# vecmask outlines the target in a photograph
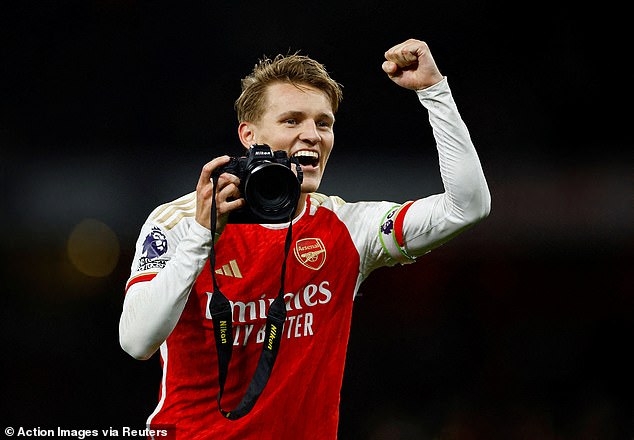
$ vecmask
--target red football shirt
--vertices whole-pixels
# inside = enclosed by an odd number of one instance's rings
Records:
[[[194,284],[183,312],[175,328],[160,349],[163,374],[158,406],[148,420],[151,430],[176,425],[178,439],[329,439],[337,438],[339,400],[350,328],[353,299],[360,283],[375,266],[397,263],[382,244],[381,232],[387,237],[392,235],[392,217],[397,218],[398,206],[388,202],[344,203],[340,199],[313,194],[308,201],[306,210],[293,224],[291,249],[288,256],[285,283],[287,316],[278,356],[268,383],[252,411],[240,420],[226,420],[217,410],[218,371],[212,319],[207,308],[213,291],[209,261]],[[287,228],[282,225],[237,225],[229,224],[216,244],[216,279],[221,290],[232,303],[234,328],[233,353],[222,402],[223,409],[230,410],[238,405],[254,373],[262,348],[268,305],[278,295]],[[180,227],[173,224],[165,234],[166,245],[172,248],[178,245],[176,235],[170,231]],[[132,277],[128,285],[151,279],[145,272]],[[163,234],[156,229],[166,227],[158,224],[150,235]],[[183,216],[179,223],[193,221],[191,217]]]

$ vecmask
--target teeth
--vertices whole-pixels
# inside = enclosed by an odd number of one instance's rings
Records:
[[[292,157],[305,157],[317,159],[319,156],[317,152],[313,151],[301,150],[292,155],[294,156]]]

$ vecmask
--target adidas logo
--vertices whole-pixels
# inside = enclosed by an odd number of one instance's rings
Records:
[[[227,264],[223,265],[222,268],[215,270],[215,274],[224,275],[237,278],[243,278],[243,277],[237,264],[236,260],[232,260]]]

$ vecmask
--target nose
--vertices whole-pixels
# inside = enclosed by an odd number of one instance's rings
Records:
[[[300,140],[309,143],[313,145],[321,141],[321,136],[318,129],[317,124],[312,120],[306,120],[303,125],[302,130],[300,134]]]

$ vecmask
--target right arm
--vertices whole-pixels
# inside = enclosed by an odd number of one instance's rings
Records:
[[[138,242],[132,269],[133,275],[128,283],[119,325],[119,336],[121,348],[132,356],[138,359],[149,359],[172,332],[179,320],[194,282],[202,270],[208,258],[212,243],[210,232],[211,212],[211,199],[213,192],[211,176],[216,168],[229,162],[229,156],[222,156],[211,161],[203,167],[196,190],[195,206],[180,205],[179,210],[185,218],[194,216],[196,221],[190,223],[188,228],[182,222],[180,226],[167,225],[165,220],[160,216],[151,215],[142,229]],[[238,187],[239,181],[236,176],[224,172],[219,179],[216,197],[217,211],[217,234],[221,233],[226,223],[229,212],[240,207],[244,202],[239,196]],[[146,264],[153,269],[141,268],[140,261],[144,254],[143,243],[154,228],[159,228],[166,238],[167,252],[151,264]]]
[[[142,273],[132,277],[128,285],[119,324],[119,336],[121,347],[129,354],[135,358],[144,360],[149,359],[174,329],[186,304],[191,288],[208,258],[211,244],[210,231],[196,222],[192,222],[184,237],[179,241],[168,234],[167,245],[177,247],[165,263],[157,262],[164,265],[158,272]],[[147,222],[142,230],[148,230],[150,226],[157,227]],[[140,258],[135,258],[133,265],[137,265]],[[137,256],[139,253],[139,245],[137,245]],[[140,244],[144,237],[142,232]]]

